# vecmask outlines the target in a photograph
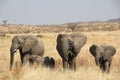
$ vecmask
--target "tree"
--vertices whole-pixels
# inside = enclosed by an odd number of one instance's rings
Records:
[[[3,20],[2,22],[5,26],[7,24],[7,20]]]
[[[2,20],[2,24],[3,26],[7,26],[7,20]]]

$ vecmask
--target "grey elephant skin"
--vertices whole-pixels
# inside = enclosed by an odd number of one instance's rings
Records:
[[[54,69],[55,67],[55,61],[53,57],[48,57],[50,56],[43,57],[35,55],[32,55],[29,59],[30,64],[32,65],[36,63],[38,65],[49,68]]]
[[[86,44],[87,38],[84,34],[75,32],[76,33],[66,34],[59,34],[57,37],[57,43],[56,48],[58,52],[62,59],[63,65],[63,69],[69,69],[76,70],[76,57],[79,53],[82,47]]]
[[[17,35],[13,37],[12,42],[10,49],[10,68],[11,70],[13,65],[14,59],[14,54],[17,50],[18,48],[20,55],[21,60],[21,64],[22,66],[24,62],[24,65],[28,60],[28,58],[32,55],[34,55],[43,56],[44,52],[44,45],[42,41],[38,38],[36,36],[28,35]]]
[[[110,45],[106,45],[106,44],[99,46],[95,44],[94,44],[92,45],[91,45],[89,50],[92,55],[93,55],[95,59],[96,65],[100,67],[101,70],[106,73],[109,73],[111,64],[112,62],[113,56],[114,56],[116,52],[116,48],[114,46]]]

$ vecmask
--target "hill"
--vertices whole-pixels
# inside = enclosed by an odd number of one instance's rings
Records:
[[[108,22],[120,22],[120,18],[116,18],[118,19],[109,19]]]

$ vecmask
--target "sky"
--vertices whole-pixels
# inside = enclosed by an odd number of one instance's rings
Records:
[[[110,19],[119,18],[120,16],[120,0],[0,0],[0,23],[2,23],[2,20],[8,20],[8,23],[11,24],[31,24],[35,25],[46,24],[61,24],[73,22],[78,22],[95,21],[104,21]]]

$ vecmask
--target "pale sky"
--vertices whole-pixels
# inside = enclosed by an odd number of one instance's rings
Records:
[[[92,21],[104,21],[106,20],[120,17],[120,0],[0,0],[0,24],[4,18],[8,20],[8,23],[15,24],[37,24],[35,25],[42,24],[62,24],[70,22],[75,22]]]

